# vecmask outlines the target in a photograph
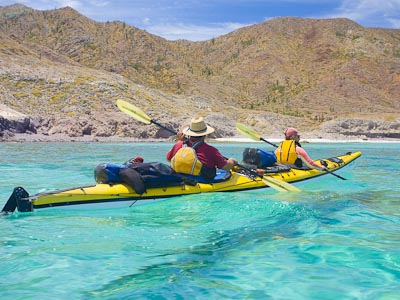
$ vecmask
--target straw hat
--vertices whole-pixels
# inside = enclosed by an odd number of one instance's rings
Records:
[[[214,128],[207,126],[202,117],[196,117],[191,120],[190,126],[183,129],[182,131],[184,135],[196,137],[197,136],[202,136],[207,135],[214,132]]]

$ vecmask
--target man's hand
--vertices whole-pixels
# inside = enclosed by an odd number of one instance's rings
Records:
[[[324,167],[327,167],[328,165],[328,163],[326,161],[322,160],[320,160],[320,164]]]
[[[238,163],[238,161],[234,158],[229,158],[227,161],[233,165],[237,165]]]
[[[229,158],[228,157],[227,162],[223,168],[221,168],[225,170],[228,171],[238,164],[238,161],[234,158]]]
[[[182,132],[178,132],[177,135],[177,140],[184,141],[186,137],[185,136]]]

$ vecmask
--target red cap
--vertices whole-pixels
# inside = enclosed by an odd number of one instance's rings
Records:
[[[137,156],[133,159],[131,160],[134,162],[139,163],[143,163],[144,160],[143,157],[139,156]]]
[[[292,128],[290,127],[286,129],[284,133],[285,135],[285,137],[289,137],[297,135],[299,135],[299,133],[297,129],[296,128]]]

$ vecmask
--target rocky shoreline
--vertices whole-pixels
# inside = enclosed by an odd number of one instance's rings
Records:
[[[110,130],[110,124],[106,123],[102,124],[98,123],[80,122],[76,120],[48,120],[40,118],[31,118],[24,116],[6,118],[0,115],[0,141],[5,142],[145,142],[171,142],[176,137],[156,126],[150,126],[141,124],[127,125],[123,121],[112,125],[118,129]],[[400,118],[392,121],[353,119],[341,119],[323,123],[318,130],[311,130],[307,131],[300,129],[303,141],[318,142],[335,141],[339,142],[386,141],[400,142]],[[235,122],[217,118],[210,118],[212,126],[216,128],[216,133],[209,138],[220,141],[247,141],[235,130]],[[284,131],[283,125],[270,133],[258,132],[270,140],[280,140],[283,136],[278,133]],[[178,128],[180,120],[173,124],[168,124],[172,128]]]
[[[6,138],[0,137],[0,142],[41,142],[45,143],[56,142],[72,142],[105,143],[114,143],[153,142],[173,142],[175,137],[173,136],[166,138],[147,138],[125,137],[114,136],[102,137],[87,135],[77,137],[73,137],[63,134],[48,135],[39,133],[16,133]],[[303,133],[302,143],[328,143],[335,142],[339,143],[354,142],[389,142],[400,143],[400,138],[386,138],[376,137],[378,138],[371,137],[369,138],[363,135],[359,136],[347,136],[338,134],[334,135],[321,132],[311,132],[309,133]],[[242,143],[255,142],[242,136],[230,136],[232,137],[210,138],[210,141],[221,142],[244,142]],[[275,136],[266,137],[269,141],[275,143],[279,142],[282,138]]]

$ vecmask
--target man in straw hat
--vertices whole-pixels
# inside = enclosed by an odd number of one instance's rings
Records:
[[[299,167],[303,167],[303,164],[311,168],[315,168],[321,170],[326,168],[314,162],[309,156],[306,151],[302,148],[300,142],[299,144],[300,138],[300,134],[296,128],[290,127],[284,131],[285,139],[279,146],[275,151],[277,157],[277,161],[281,163],[288,164],[293,164]]]
[[[166,157],[168,161],[171,161],[171,165],[174,170],[178,172],[195,175],[199,175],[210,181],[216,174],[216,168],[228,171],[239,162],[233,158],[228,159],[221,155],[218,149],[206,143],[205,140],[206,136],[214,132],[214,128],[207,125],[204,121],[202,117],[194,117],[191,121],[189,126],[183,129],[181,133],[178,133],[178,140],[174,145],[167,153]]]

